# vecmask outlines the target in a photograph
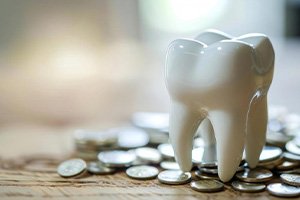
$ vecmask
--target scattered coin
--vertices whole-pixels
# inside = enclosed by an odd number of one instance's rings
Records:
[[[113,133],[116,132],[118,133],[118,144],[121,148],[125,148],[127,149],[132,148],[136,148],[144,146],[148,144],[149,142],[149,136],[144,130],[137,128],[129,127],[126,127],[122,128],[110,129],[112,130],[108,131]]]
[[[300,147],[299,147],[295,144],[293,140],[288,142],[287,142],[285,147],[287,151],[289,151],[291,153],[298,155],[300,155]]]
[[[159,172],[157,168],[152,166],[140,165],[142,166],[135,166],[131,167],[126,170],[126,174],[130,177],[136,179],[150,179],[155,178],[158,174]]]
[[[212,174],[218,174],[218,168],[208,168],[203,167],[199,168],[199,170],[205,173]]]
[[[202,167],[209,168],[217,168],[217,162],[202,162],[198,164],[199,169],[200,168]]]
[[[295,186],[299,187],[300,185],[300,175],[298,174],[281,174],[280,177],[283,182],[289,185]]]
[[[281,147],[284,147],[285,144],[292,139],[292,136],[286,134],[282,132],[276,131],[277,132],[272,131],[268,131],[267,134],[266,139],[267,143],[273,145]]]
[[[284,161],[284,162],[276,166],[276,170],[288,170],[293,169],[299,166],[300,166],[300,162],[296,162]]]
[[[79,153],[83,152],[80,157],[90,157],[89,155],[95,154],[99,151],[116,149],[117,147],[117,142],[118,138],[117,134],[116,134],[105,132],[85,130],[76,130],[73,135],[74,140],[75,142],[75,146],[78,153]]]
[[[137,148],[135,151],[137,157],[142,160],[144,161],[148,161],[148,162],[156,164],[160,163],[162,159],[162,155],[161,154],[157,149],[149,147],[140,147],[142,148]]]
[[[175,155],[174,156],[174,151],[172,145],[168,143],[163,143],[165,144],[161,144],[157,147],[160,153],[166,158],[170,158],[174,159]]]
[[[85,172],[87,166],[85,161],[81,159],[71,159],[63,162],[58,166],[57,171],[59,175],[66,178],[68,177],[72,177],[77,176]]]
[[[300,168],[295,168],[297,169],[287,170],[276,170],[276,173],[279,174],[300,174]]]
[[[167,113],[159,113],[141,112],[136,112],[132,117],[132,121],[135,126],[146,129],[153,129],[160,130],[165,129],[169,127],[169,114]]]
[[[257,165],[257,167],[261,167],[266,168],[271,170],[272,169],[284,162],[283,156],[281,156],[279,157],[274,160],[263,162],[259,162]]]
[[[87,166],[88,173],[89,171],[90,173],[99,175],[110,174],[114,173],[116,170],[114,168],[110,168],[103,165],[102,163],[98,162],[89,162]]]
[[[146,131],[149,135],[149,143],[154,145],[158,145],[162,143],[167,143],[169,140],[168,130],[162,129],[164,130],[151,130],[147,129]]]
[[[183,172],[180,170],[167,170],[160,172],[158,176],[158,180],[162,183],[166,184],[175,185],[184,184],[190,181],[191,179],[191,174],[188,172]]]
[[[95,174],[110,174],[114,172],[116,167],[130,167],[125,171],[129,177],[135,179],[151,179],[157,177],[161,183],[170,184],[185,184],[191,180],[191,173],[185,173],[181,171],[179,166],[174,160],[174,151],[172,147],[168,142],[168,114],[164,113],[136,113],[132,120],[135,126],[140,128],[128,127],[111,129],[105,132],[80,130],[73,134],[76,148],[76,155],[80,155],[80,158],[93,161],[86,165],[77,164],[85,161],[78,159],[71,159],[80,161],[75,161],[71,164],[66,161],[58,166],[57,171],[62,177],[81,177],[85,171]],[[276,112],[276,116],[269,120],[267,138],[267,143],[273,146],[265,146],[260,156],[258,166],[264,168],[248,169],[244,159],[242,162],[235,176],[242,181],[233,181],[232,186],[235,190],[243,192],[258,192],[264,190],[266,186],[262,183],[272,179],[273,175],[269,168],[277,175],[281,175],[281,180],[284,184],[269,184],[268,191],[273,195],[286,197],[299,195],[300,157],[300,119],[299,114],[295,117],[284,114]],[[205,146],[202,138],[197,136],[194,141],[192,155],[192,160],[200,169],[195,171],[195,176],[201,180],[191,182],[191,187],[195,190],[205,192],[212,192],[221,190],[224,186],[220,186],[214,182],[210,182],[220,180],[218,176],[218,170],[216,158],[216,145]],[[160,164],[161,168],[167,169],[160,173],[157,168],[147,165],[150,164]],[[129,151],[125,151],[115,150],[121,148]],[[151,147],[158,145],[157,149]],[[283,152],[284,146],[287,151]]]
[[[163,169],[168,170],[180,170],[180,168],[177,162],[171,161],[164,161],[160,163],[160,167]]]
[[[218,170],[217,166],[216,168],[203,167],[201,167],[200,166],[199,171],[209,174],[218,174]],[[237,172],[245,171],[244,170],[244,166],[239,166],[237,170]]]
[[[300,155],[292,154],[294,153],[284,152],[283,157],[287,160],[291,161],[300,162]]]
[[[208,180],[219,180],[221,179],[217,176],[219,175],[213,174],[208,174],[203,172],[199,170],[198,170],[194,172],[196,173],[195,174],[198,178]]]
[[[282,121],[281,121],[277,118],[273,118],[269,120],[268,123],[268,129],[273,132],[282,132],[284,128],[284,125]]]
[[[77,151],[75,154],[75,156],[84,160],[87,161],[97,160],[98,152],[96,151]]]
[[[250,193],[263,191],[266,187],[266,185],[264,184],[253,183],[249,183],[238,181],[233,181],[232,184],[231,184],[234,189],[241,192],[246,192]]]
[[[147,165],[149,164],[149,161],[142,160],[138,158],[137,158],[129,165],[132,166]],[[125,166],[128,167],[130,166]]]
[[[136,160],[136,155],[133,153],[127,151],[115,150],[113,151],[107,151],[101,152],[98,154],[98,158],[100,162],[104,163],[106,166],[111,167],[125,167],[129,165]]]
[[[278,147],[269,146],[265,146],[262,151],[259,158],[259,162],[265,162],[269,161],[274,160],[280,157],[282,153],[282,150]]]
[[[261,168],[253,169],[248,169],[248,168],[244,170],[246,171],[240,172],[239,171],[236,175],[237,178],[242,181],[249,182],[253,183],[264,182],[271,180],[273,176],[272,172],[270,170]]]
[[[282,197],[296,197],[300,195],[300,188],[298,187],[288,185],[281,183],[272,183],[267,186],[267,189],[269,193],[275,196]]]
[[[199,180],[197,181],[192,181],[190,185],[193,190],[201,192],[217,192],[223,190],[224,186],[224,184],[219,181],[215,180]]]

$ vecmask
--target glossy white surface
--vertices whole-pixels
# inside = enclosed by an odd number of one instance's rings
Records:
[[[248,34],[235,38],[219,31],[206,30],[194,39],[180,39],[173,41],[170,45],[167,53],[165,77],[168,91],[171,98],[170,123],[170,139],[174,149],[177,162],[183,171],[188,171],[192,168],[191,156],[193,137],[202,121],[207,118],[205,123],[201,128],[205,130],[204,138],[207,145],[216,143],[217,147],[218,171],[221,180],[226,182],[232,178],[241,161],[244,148],[246,152],[246,159],[251,167],[255,167],[258,161],[259,156],[265,142],[267,119],[267,93],[273,78],[274,58],[274,50],[268,37],[262,34]]]

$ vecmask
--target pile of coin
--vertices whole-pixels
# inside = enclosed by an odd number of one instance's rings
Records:
[[[74,132],[74,138],[78,159],[73,159],[65,161],[58,166],[58,174],[65,178],[72,177],[80,177],[86,173],[99,175],[112,174],[123,169],[129,178],[141,180],[153,179],[157,178],[160,183],[172,185],[185,184],[190,183],[191,189],[200,192],[215,192],[224,190],[224,184],[230,185],[235,190],[241,192],[260,192],[266,190],[273,195],[283,197],[293,197],[300,196],[300,131],[297,131],[295,120],[293,126],[287,124],[288,122],[283,117],[274,119],[270,119],[268,133],[267,144],[264,148],[259,159],[258,167],[254,169],[249,169],[246,162],[243,160],[240,165],[234,178],[228,183],[223,183],[218,176],[218,170],[215,146],[205,146],[202,138],[198,136],[194,141],[194,148],[192,154],[192,158],[194,166],[192,172],[181,172],[179,166],[175,161],[173,148],[168,142],[167,130],[168,126],[167,114],[159,113],[137,113],[132,116],[133,127],[114,128],[103,132],[92,132],[83,130]],[[280,138],[274,135],[280,133]],[[300,130],[300,120],[298,126]]]

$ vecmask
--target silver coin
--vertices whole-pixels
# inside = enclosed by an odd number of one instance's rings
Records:
[[[76,151],[74,156],[82,159],[86,161],[90,161],[97,160],[98,152],[96,151]]]
[[[130,127],[124,127],[122,128],[118,128],[110,129],[109,132],[114,133],[118,133],[118,144],[121,148],[125,148],[126,149],[142,147],[148,144],[149,142],[149,135],[143,130],[138,128]]]
[[[277,118],[272,118],[274,119],[270,119],[268,122],[268,129],[273,132],[279,132],[283,130],[284,129],[284,125],[282,121]]]
[[[87,165],[85,161],[81,159],[71,159],[66,161],[65,161],[60,164],[57,169],[58,174],[63,177],[73,177],[81,174],[84,172],[85,172]]]
[[[124,167],[128,166],[135,161],[136,157],[137,156],[133,153],[127,151],[115,150],[113,151],[107,151],[101,152],[98,154],[98,158],[100,162],[104,163],[106,166],[111,167]]]
[[[135,151],[137,157],[142,160],[145,161],[156,164],[161,162],[162,158],[162,156],[160,152],[157,149],[149,147],[140,147],[142,148],[137,148]]]
[[[278,170],[290,170],[295,168],[299,166],[300,166],[300,162],[296,162],[284,161],[284,162],[280,164],[275,167],[277,171]]]
[[[218,165],[217,162],[202,162],[198,164],[198,167],[213,168],[217,168]]]
[[[79,129],[74,132],[73,136],[76,144],[80,145],[106,146],[108,146],[116,144],[118,139],[118,135],[113,133],[108,132],[104,132],[87,130]]]
[[[156,167],[150,166],[142,165],[140,166],[135,166],[131,167],[126,170],[126,174],[131,178],[136,179],[150,179],[154,178],[158,175],[159,171]]]
[[[141,112],[136,112],[132,117],[132,123],[136,126],[145,129],[153,129],[158,130],[167,129],[169,126],[169,114],[167,113],[159,113]]]
[[[158,145],[162,143],[167,143],[169,139],[168,131],[166,130],[146,130],[149,135],[150,139],[149,137],[149,143],[151,144]]]
[[[238,191],[251,193],[255,192],[259,192],[262,191],[266,188],[266,185],[264,184],[253,183],[249,183],[238,181],[233,181],[231,184],[234,189]]]
[[[160,144],[157,148],[162,155],[166,158],[173,158],[175,157],[174,152],[172,145],[168,143],[163,143],[165,144]]]
[[[289,151],[291,153],[298,155],[300,155],[300,147],[299,147],[295,144],[293,140],[291,141],[289,141],[286,145],[285,147],[287,151]]]
[[[89,162],[87,166],[88,173],[89,171],[90,173],[99,175],[110,174],[114,173],[116,170],[117,169],[107,167],[102,164],[103,163],[97,162]]]
[[[292,136],[288,135],[285,134],[281,132],[277,132],[269,131],[266,136],[266,139],[267,143],[271,144],[272,145],[281,146],[279,147],[284,147],[285,144],[292,139]]]
[[[287,170],[276,170],[276,173],[279,174],[300,174],[300,168],[295,168],[297,169]]]
[[[259,162],[265,162],[269,161],[274,160],[280,157],[282,153],[282,150],[278,147],[269,146],[265,146],[262,151],[259,158]]]
[[[148,161],[142,160],[138,158],[134,160],[129,166],[135,166],[146,165],[150,164]]]
[[[160,167],[163,169],[168,170],[180,170],[180,167],[177,162],[169,161],[164,161],[160,163]]]
[[[259,162],[257,165],[257,167],[261,167],[266,168],[271,170],[272,169],[284,162],[283,156],[280,156],[280,157],[274,160],[263,162]]]
[[[283,182],[289,185],[295,186],[299,187],[300,185],[300,175],[298,174],[281,174],[280,177]]]
[[[219,181],[215,180],[199,180],[197,181],[192,181],[190,185],[193,190],[201,192],[217,192],[223,190],[224,186],[224,184]]]
[[[209,174],[218,174],[218,168],[211,168],[205,167],[201,167],[200,166],[199,171]],[[244,171],[244,166],[239,166],[236,172],[239,172]]]
[[[244,169],[246,170],[242,172],[238,172],[236,175],[237,178],[242,181],[249,182],[257,183],[258,182],[264,182],[268,181],[272,179],[273,175],[271,171],[267,169],[258,168],[256,169]]]
[[[288,185],[281,183],[272,183],[267,186],[267,189],[269,193],[275,196],[282,197],[296,197],[300,195],[300,188],[298,187]]]
[[[199,170],[205,173],[212,174],[218,174],[218,168],[208,168],[203,167],[199,168]]]
[[[162,183],[166,184],[175,185],[184,184],[190,181],[191,179],[191,173],[187,172],[183,172],[180,170],[167,170],[160,172],[158,176],[158,180]]]
[[[220,180],[219,176],[215,174],[208,174],[203,172],[199,170],[196,170],[195,173],[196,176],[201,179],[210,180]]]
[[[284,152],[283,156],[286,160],[290,161],[294,162],[292,161],[299,162],[300,162],[300,155],[292,154],[294,153]]]

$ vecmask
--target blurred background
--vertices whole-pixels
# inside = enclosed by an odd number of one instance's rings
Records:
[[[93,0],[87,1],[75,0],[0,0],[0,134],[10,134],[10,132],[34,132],[32,127],[49,127],[58,132],[66,127],[107,126],[112,122],[121,123],[129,120],[133,112],[140,111],[166,112],[169,108],[169,99],[164,82],[164,63],[167,46],[174,39],[180,37],[195,37],[202,29],[215,28],[236,36],[251,32],[259,32],[267,34],[273,43],[276,55],[274,80],[270,90],[269,103],[286,106],[291,112],[300,113],[299,97],[300,81],[300,70],[299,66],[300,56],[300,0],[243,0],[129,0]],[[36,132],[41,132],[41,128],[38,128]]]

